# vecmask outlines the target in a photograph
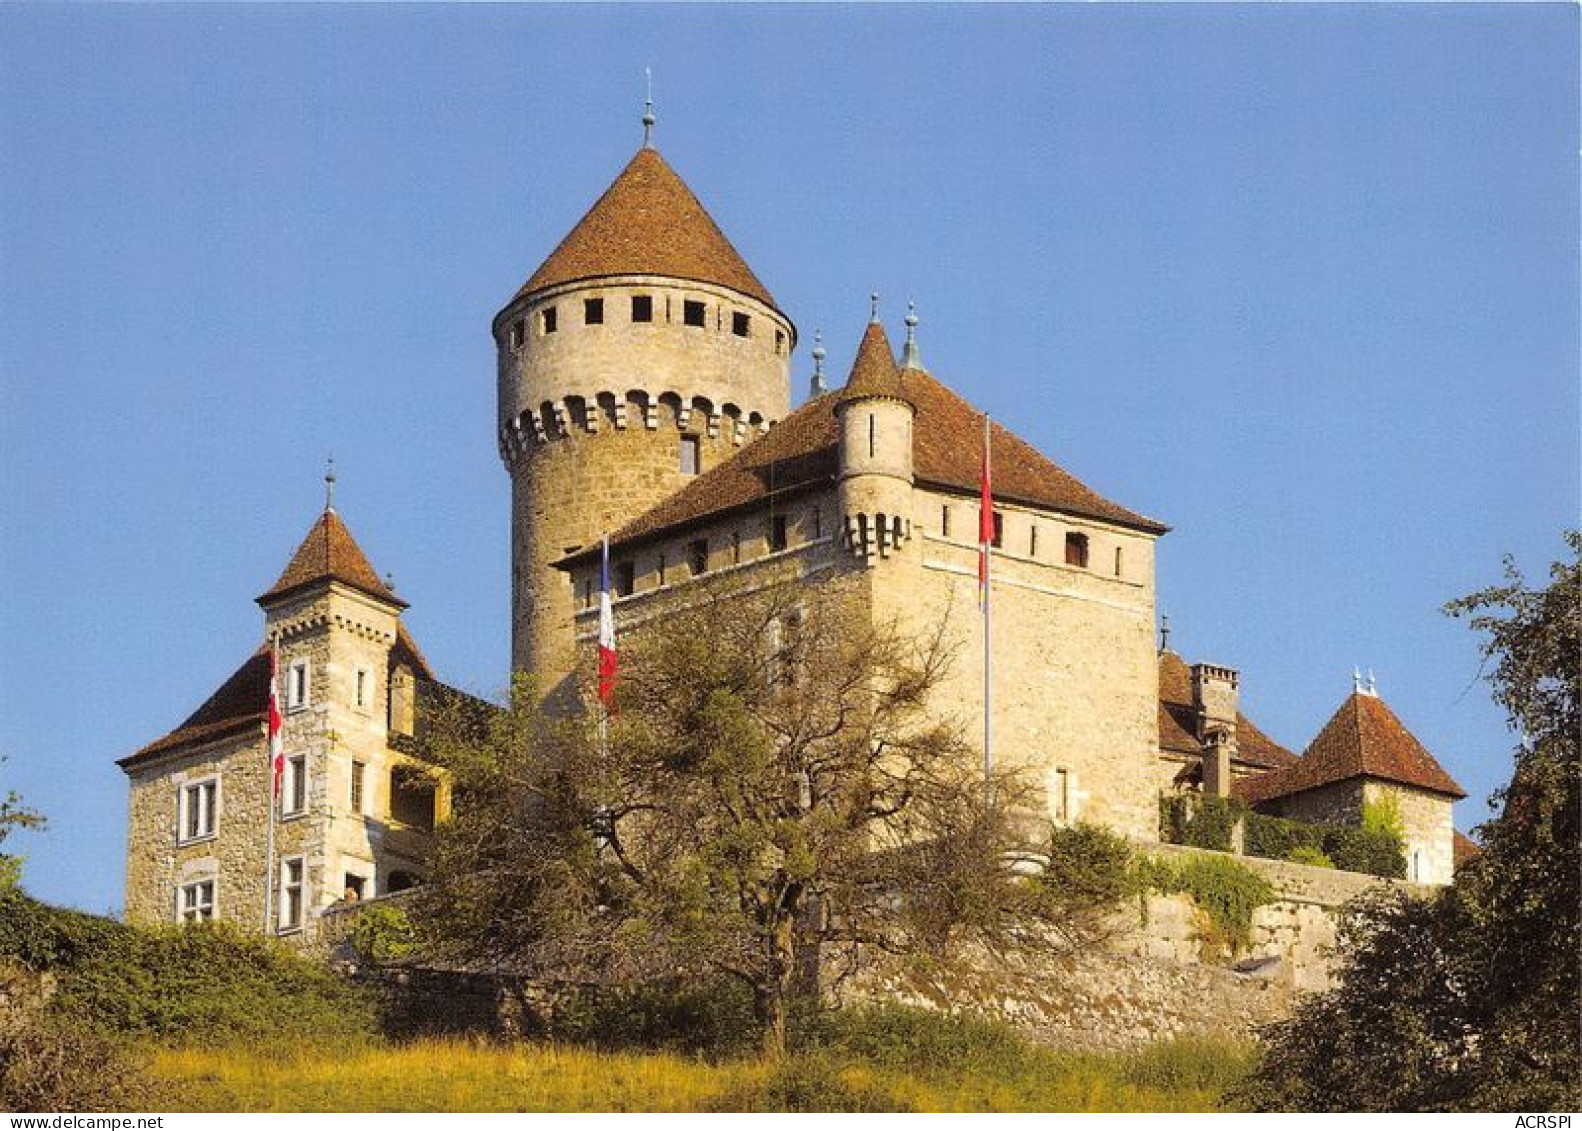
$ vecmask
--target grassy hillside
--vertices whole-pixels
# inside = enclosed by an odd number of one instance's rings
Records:
[[[174,1087],[175,1105],[188,1110],[287,1111],[1204,1111],[1220,1110],[1223,1092],[1245,1069],[1247,1053],[1242,1046],[1180,1041],[1136,1054],[1061,1054],[1027,1045],[1011,1057],[942,1067],[930,1056],[829,1048],[793,1054],[778,1065],[740,1058],[716,1063],[665,1053],[605,1053],[567,1046],[537,1045],[496,1046],[456,1041],[422,1041],[399,1046],[366,1047],[331,1056],[317,1050],[274,1056],[255,1048],[166,1050],[156,1054],[152,1070]]]

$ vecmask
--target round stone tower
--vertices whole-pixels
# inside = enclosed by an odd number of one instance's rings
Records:
[[[916,411],[876,313],[863,336],[850,376],[837,398],[835,410],[839,428],[838,495],[845,546],[866,561],[887,556],[909,539],[913,482],[913,425]],[[908,365],[916,358],[910,329],[916,322],[909,316]]]
[[[587,600],[553,564],[570,552],[596,542],[682,488],[788,413],[790,357],[797,331],[682,180],[647,143],[493,321],[498,360],[499,443],[513,486],[513,668],[539,676],[545,696],[565,703],[575,658],[573,615]]]

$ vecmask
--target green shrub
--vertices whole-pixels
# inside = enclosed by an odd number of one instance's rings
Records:
[[[1335,863],[1321,850],[1305,844],[1299,844],[1290,850],[1285,859],[1294,863],[1318,867],[1333,868]]]
[[[1179,857],[1148,857],[1139,863],[1138,881],[1158,892],[1188,895],[1206,917],[1215,931],[1205,941],[1213,945],[1222,944],[1233,953],[1249,946],[1252,917],[1257,907],[1274,901],[1277,892],[1264,878],[1232,857],[1191,854]]]
[[[1104,827],[1079,821],[1076,825],[1052,827],[1047,847],[1048,863],[1040,878],[1057,898],[1075,912],[1110,908],[1134,891],[1131,866],[1133,851],[1131,841]]]
[[[1247,813],[1247,806],[1240,799],[1211,795],[1181,794],[1160,798],[1161,822],[1160,838],[1166,842],[1222,851],[1231,851],[1235,827]]]
[[[1398,839],[1404,839],[1404,824],[1399,805],[1399,800],[1394,794],[1384,793],[1363,804],[1360,825],[1364,831],[1381,835],[1391,835]]]
[[[1403,878],[1407,872],[1403,845],[1399,836],[1391,832],[1343,826],[1332,826],[1326,832],[1324,850],[1334,862],[1337,868],[1389,878]]]
[[[401,907],[380,902],[356,909],[350,939],[352,948],[362,960],[374,963],[385,963],[408,957],[416,950],[416,934],[410,919]]]
[[[224,923],[157,928],[135,927],[105,918],[50,907],[14,890],[0,893],[0,957],[9,957],[55,976],[58,989],[48,1008],[54,1016],[77,1018],[103,1037],[148,1037],[165,1041],[299,1039],[341,1042],[365,1038],[375,1031],[375,1011],[367,995],[322,965],[296,955],[270,940],[246,935]]]
[[[715,1057],[749,1053],[758,1047],[759,1028],[754,1016],[751,991],[741,981],[722,979],[652,983],[620,989],[597,989],[577,994],[557,1006],[552,1023],[552,1035],[555,1039],[612,1051],[660,1050]]]
[[[1364,807],[1363,827],[1308,823],[1254,813],[1247,814],[1244,826],[1244,851],[1251,856],[1312,862],[1312,856],[1326,857],[1329,866],[1345,870],[1395,878],[1405,876],[1405,859],[1401,835],[1393,828],[1390,805],[1375,809],[1371,804]],[[1398,809],[1393,820],[1398,821]]]
[[[929,1071],[934,1070],[1002,1075],[1024,1069],[1039,1052],[1022,1034],[999,1022],[896,1005],[874,1005],[826,1012],[811,1016],[796,1034],[795,1045],[799,1051],[838,1053],[878,1064]]]
[[[1257,813],[1248,813],[1244,827],[1244,850],[1247,855],[1273,859],[1289,859],[1292,852],[1299,848],[1322,852],[1326,827]]]

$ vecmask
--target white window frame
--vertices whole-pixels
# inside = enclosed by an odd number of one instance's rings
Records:
[[[361,710],[367,711],[373,702],[375,689],[372,670],[365,667],[357,667],[354,676],[354,705]]]
[[[309,660],[303,658],[292,660],[287,669],[287,711],[296,711],[304,709],[309,705],[311,697],[311,673]]]
[[[303,930],[306,913],[308,888],[305,856],[295,856],[281,859],[277,892],[276,922],[278,934],[294,933]],[[293,864],[297,870],[296,882],[291,882],[291,871]],[[288,916],[288,909],[293,913]]]
[[[182,924],[217,920],[219,916],[218,907],[218,876],[207,876],[181,883],[176,890],[176,921]],[[207,902],[202,898],[206,887]]]
[[[307,812],[309,805],[307,758],[305,754],[285,757],[280,800],[280,814],[282,818],[290,818],[300,816]]]
[[[211,839],[217,836],[219,825],[220,793],[220,779],[218,774],[212,774],[182,782],[178,787],[177,844],[191,844]],[[199,830],[189,833],[189,822],[195,798],[198,804]],[[213,788],[204,802],[204,791],[209,787]]]

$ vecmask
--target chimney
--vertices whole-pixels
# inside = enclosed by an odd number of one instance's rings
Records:
[[[414,732],[416,688],[416,679],[410,667],[401,663],[391,671],[389,679],[389,730],[394,733],[411,736]]]
[[[1229,795],[1231,782],[1231,760],[1237,753],[1237,725],[1239,676],[1235,669],[1208,664],[1196,664],[1191,667],[1193,699],[1197,720],[1197,737],[1204,746],[1202,777],[1205,793],[1221,796]]]

